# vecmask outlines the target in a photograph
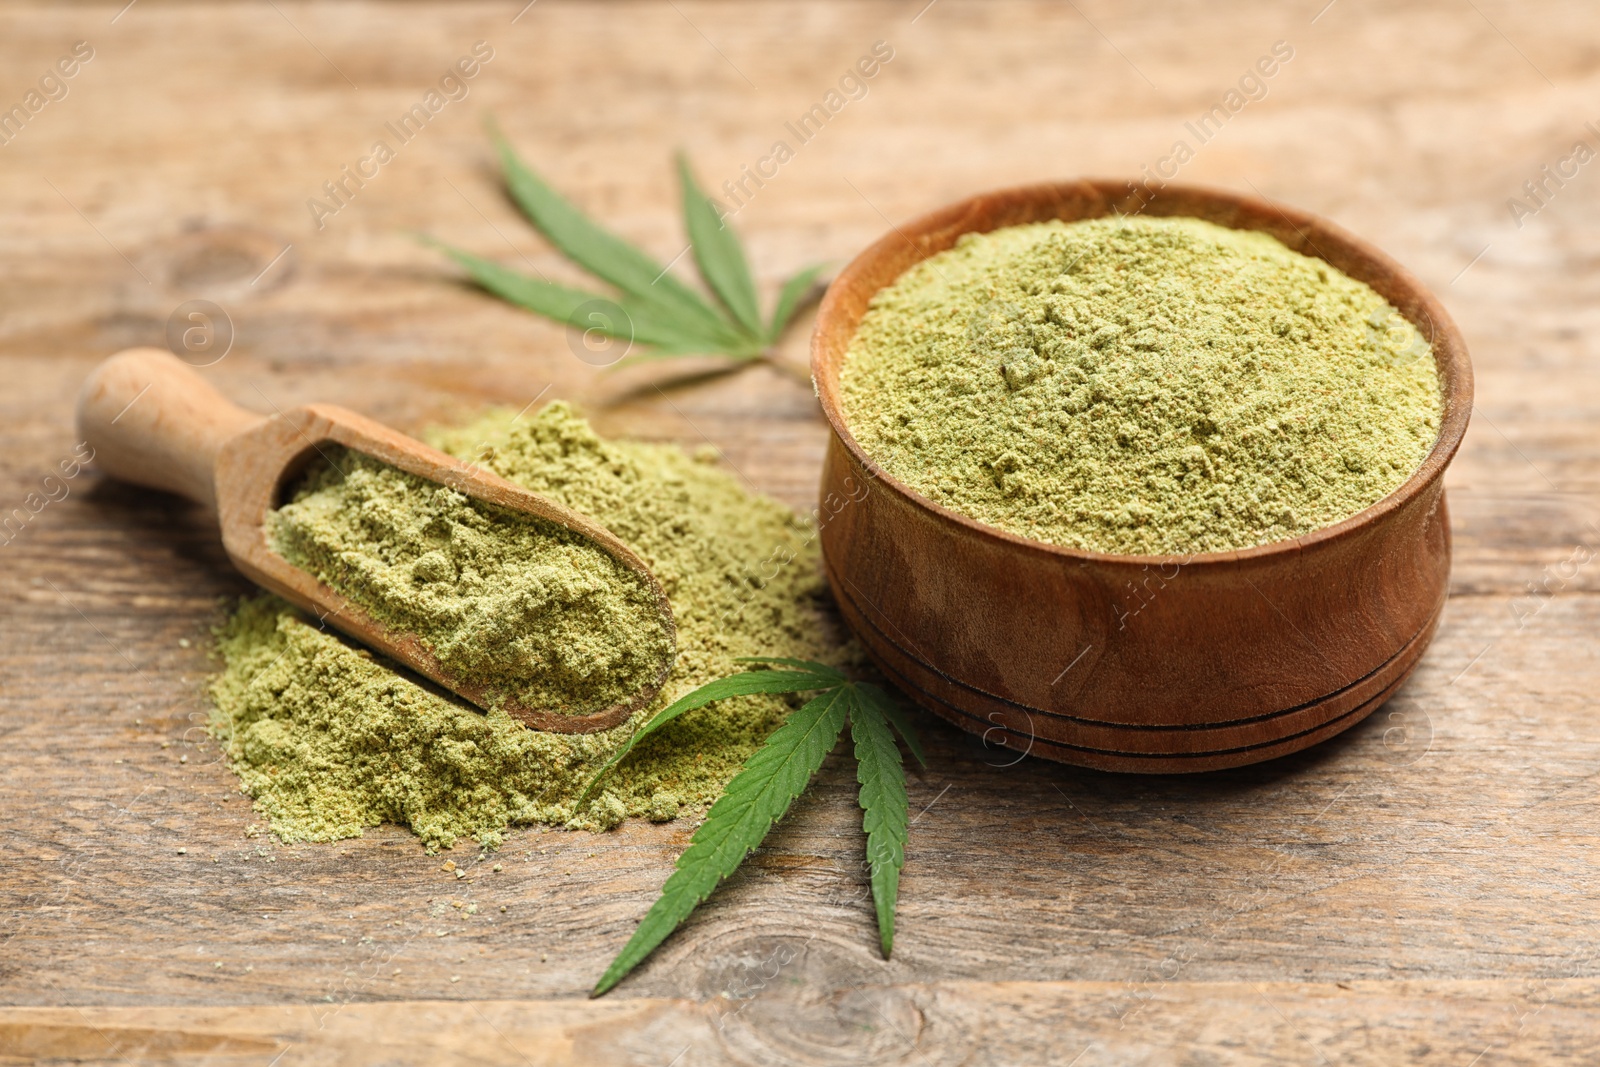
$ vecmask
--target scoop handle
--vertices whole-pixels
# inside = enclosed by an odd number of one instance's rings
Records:
[[[134,348],[113,355],[98,366],[85,381],[78,399],[77,417],[79,436],[92,447],[96,466],[114,478],[142,486],[179,493],[216,511],[214,468],[217,453],[226,441],[264,419],[233,404],[202,379],[190,366],[168,352],[153,348]]]

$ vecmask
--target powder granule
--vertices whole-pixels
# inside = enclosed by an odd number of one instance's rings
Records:
[[[1429,342],[1376,292],[1325,263],[1292,251],[1267,234],[1227,229],[1196,218],[1132,218],[1030,224],[963,236],[955,247],[914,266],[871,300],[840,373],[845,414],[854,437],[896,477],[939,504],[1017,535],[1066,546],[1131,555],[1237,549],[1294,537],[1352,516],[1393,491],[1416,470],[1437,438],[1442,402]]]
[[[287,561],[346,595],[391,630],[414,634],[453,676],[491,687],[497,698],[514,697],[529,708],[565,715],[594,714],[627,701],[656,678],[673,649],[649,582],[590,540],[549,521],[492,505],[345,448],[325,448],[290,502],[268,514],[267,528],[274,547]]]
[[[578,735],[531,731],[502,712],[481,713],[376,657],[269,596],[244,602],[218,631],[223,670],[212,680],[212,730],[273,831],[286,841],[326,841],[360,835],[365,827],[389,821],[412,828],[431,850],[470,836],[493,848],[511,825],[539,823],[598,830],[632,816],[663,820],[705,808],[799,699],[760,695],[731,698],[681,717],[639,746],[581,811],[572,802],[578,790],[656,706],[609,732]],[[737,656],[785,656],[841,664],[845,653],[823,622],[817,551],[812,526],[780,504],[745,491],[733,477],[673,446],[602,439],[566,405],[558,403],[513,426],[501,415],[433,438],[433,443],[596,519],[634,549],[655,573],[673,602],[680,655],[656,705],[739,668]]]

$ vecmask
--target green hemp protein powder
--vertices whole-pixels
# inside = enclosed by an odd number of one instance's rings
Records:
[[[358,452],[327,448],[290,503],[268,515],[267,527],[274,548],[289,562],[345,595],[391,630],[414,633],[451,674],[515,697],[530,708],[568,715],[593,714],[627,701],[657,676],[673,649],[648,582],[593,542],[554,523],[491,505],[402,471]]]
[[[495,848],[510,825],[539,823],[600,830],[631,816],[663,821],[704,808],[800,699],[766,694],[731,698],[682,716],[640,745],[581,810],[573,802],[580,788],[647,716],[690,689],[738,669],[737,656],[783,656],[843,664],[846,655],[820,614],[823,590],[812,524],[776,502],[751,494],[709,458],[668,445],[604,440],[565,404],[555,403],[521,422],[500,415],[430,437],[432,443],[594,518],[635,550],[661,582],[673,604],[680,648],[674,669],[655,704],[613,730],[586,735],[530,731],[501,710],[483,714],[365,650],[273,597],[246,600],[218,630],[221,671],[211,681],[213,733],[271,828],[284,841],[326,841],[361,835],[364,828],[388,821],[411,828],[431,850],[466,837]],[[450,501],[434,501],[413,514],[380,512],[379,528],[414,529],[435,507],[489,538]],[[349,492],[351,466],[342,481],[326,474],[311,492]],[[420,584],[400,590],[429,589],[444,564],[429,564]],[[374,499],[387,500],[380,468]],[[445,553],[460,578],[462,556]],[[489,558],[510,559],[496,547]]]
[[[841,373],[844,413],[855,438],[898,479],[940,505],[1014,534],[1070,547],[1123,554],[1178,554],[1243,548],[1298,536],[1350,517],[1397,489],[1422,463],[1438,435],[1442,400],[1429,340],[1371,288],[1265,234],[1225,228],[1193,218],[1126,217],[1023,225],[962,237],[956,246],[913,267],[875,296],[853,340]]]

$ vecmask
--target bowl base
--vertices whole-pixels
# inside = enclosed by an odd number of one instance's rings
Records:
[[[884,632],[847,589],[841,589],[829,567],[829,579],[843,615],[877,667],[917,704],[968,732],[979,734],[986,744],[1073,765],[1125,773],[1192,773],[1240,766],[1276,758],[1315,745],[1359,723],[1390,698],[1412,672],[1435,635],[1443,610],[1442,598],[1424,626],[1379,667],[1354,682],[1322,697],[1277,712],[1213,724],[1157,727],[1112,723],[1040,709],[965,685],[921,661]]]

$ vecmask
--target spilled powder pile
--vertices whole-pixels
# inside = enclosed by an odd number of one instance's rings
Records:
[[[508,826],[537,822],[597,830],[633,815],[663,821],[707,805],[795,703],[782,696],[740,696],[685,715],[639,746],[582,811],[571,803],[577,791],[655,707],[614,730],[580,736],[530,731],[501,711],[483,714],[422,684],[269,596],[243,603],[218,633],[223,669],[212,681],[212,730],[273,830],[286,841],[325,841],[354,836],[383,821],[409,826],[431,850],[468,836],[494,848]],[[827,637],[817,608],[824,593],[811,526],[778,503],[750,494],[726,473],[672,446],[603,440],[567,406],[557,403],[518,425],[497,417],[435,437],[433,443],[592,517],[636,550],[659,579],[673,603],[680,655],[656,706],[737,668],[736,656],[785,656],[841,663],[841,649]]]
[[[661,622],[656,595],[647,581],[593,542],[558,525],[485,503],[344,448],[329,448],[306,477],[290,503],[268,514],[267,528],[275,549],[288,561],[342,593],[390,629],[415,634],[453,676],[488,686],[498,697],[513,696],[529,708],[569,715],[594,714],[629,700],[655,678],[672,652],[671,638]]]
[[[1130,554],[1182,553],[1242,548],[1294,537],[1352,516],[1393,491],[1417,469],[1437,437],[1442,401],[1429,342],[1375,291],[1319,260],[1298,254],[1266,234],[1227,229],[1194,218],[1134,218],[1031,224],[964,236],[955,247],[915,266],[875,296],[851,344],[841,375],[845,415],[858,442],[903,482],[943,506],[1018,535],[1071,547]]]

